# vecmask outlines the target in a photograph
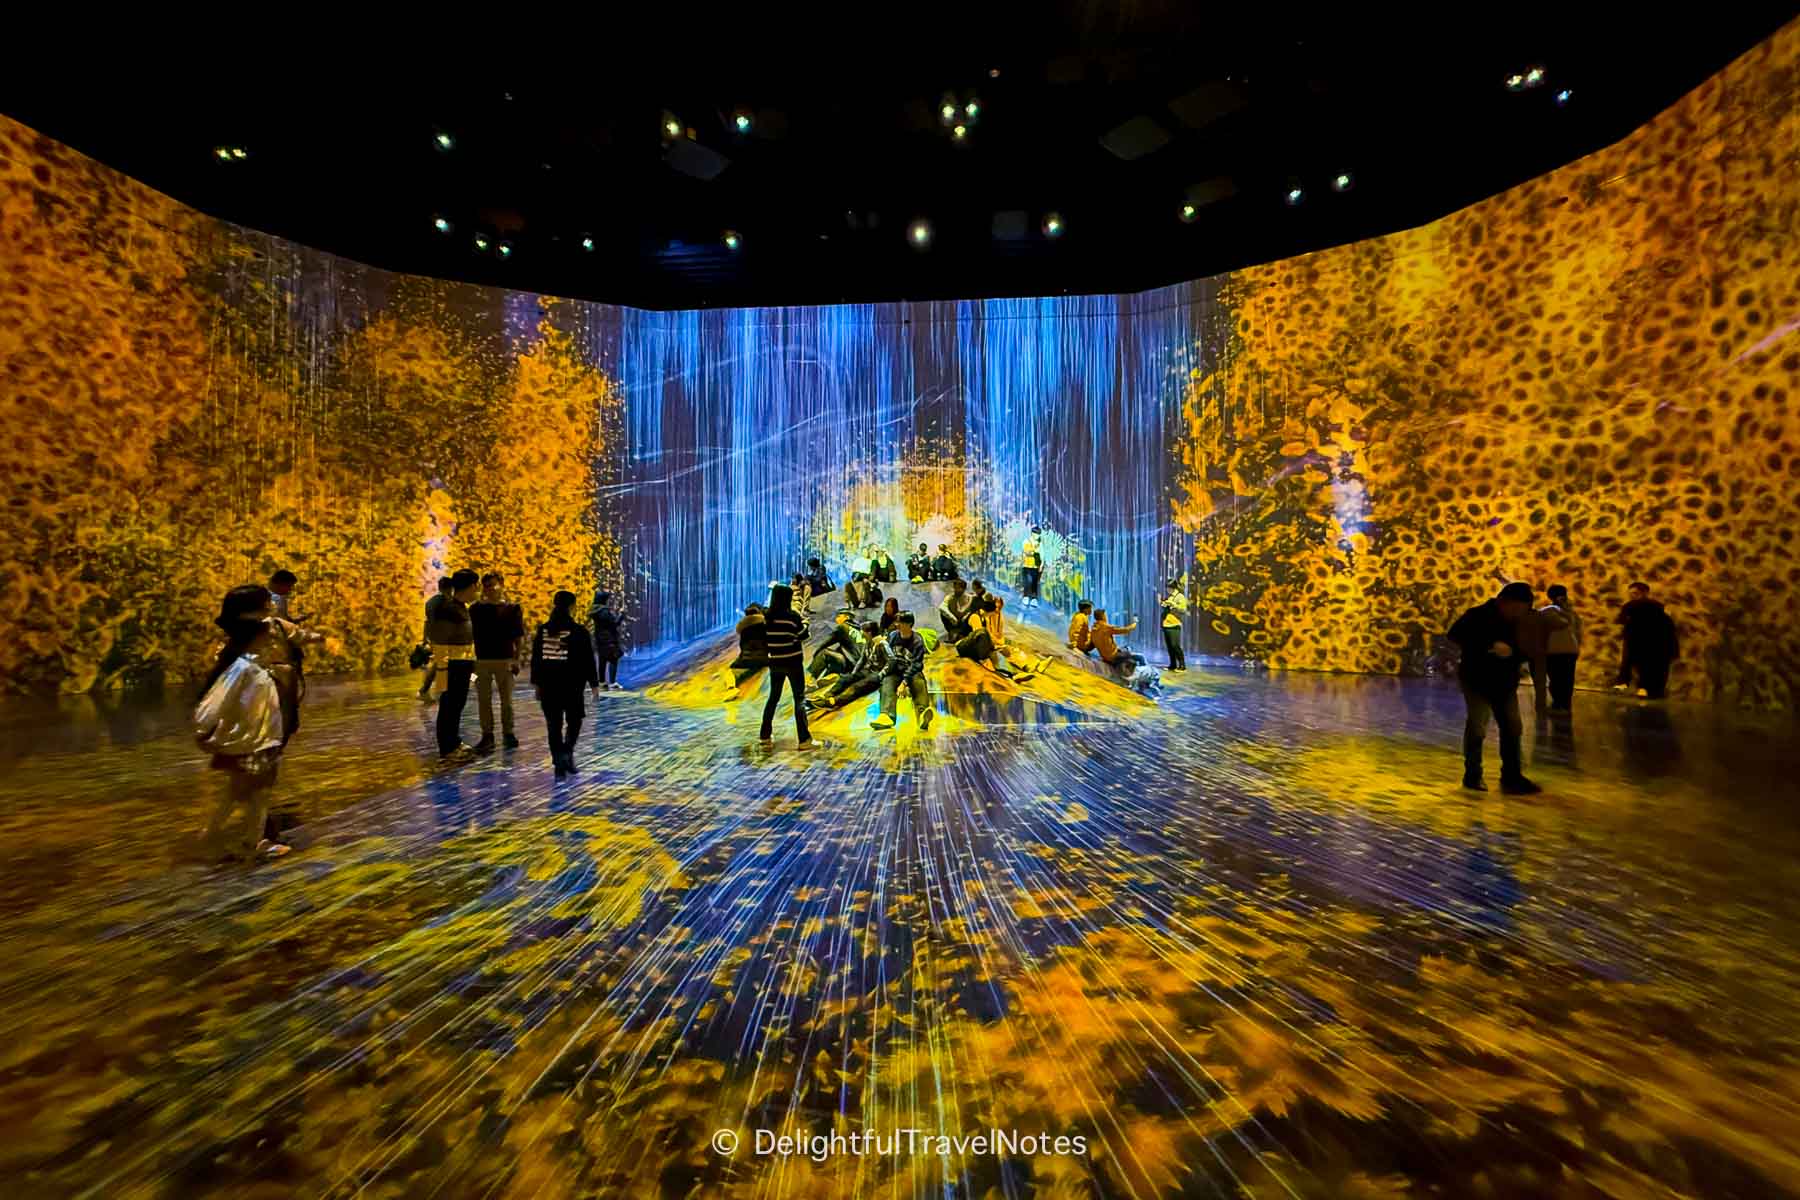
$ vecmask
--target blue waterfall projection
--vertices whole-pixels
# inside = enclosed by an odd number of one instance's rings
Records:
[[[747,602],[823,548],[818,530],[855,522],[854,545],[872,529],[898,556],[915,530],[898,512],[902,473],[941,468],[966,491],[960,502],[991,525],[999,543],[968,565],[1008,583],[1016,582],[1017,536],[1034,520],[1077,541],[1086,553],[1086,592],[1118,612],[1153,615],[1154,593],[1184,550],[1169,521],[1170,452],[1199,317],[1213,302],[1204,282],[1137,295],[784,309],[669,312],[620,310],[617,371],[625,401],[625,458],[618,487],[627,540],[624,561],[641,637],[657,642],[682,642],[727,625]],[[892,509],[881,517],[855,510],[874,506]]]

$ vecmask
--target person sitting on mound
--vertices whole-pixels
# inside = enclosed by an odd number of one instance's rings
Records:
[[[927,544],[920,543],[916,554],[908,558],[906,566],[908,578],[914,584],[926,582],[932,578],[932,563]]]
[[[816,598],[834,591],[835,587],[818,557],[812,557],[807,560],[806,578],[810,586],[812,596]]]
[[[940,621],[947,637],[953,641],[961,640],[971,632],[968,616],[975,603],[967,592],[967,584],[959,578],[952,580],[951,592],[939,608]]]
[[[760,604],[751,603],[744,609],[744,615],[735,627],[740,643],[739,656],[720,671],[722,691],[734,695],[748,679],[767,666],[766,632],[764,628],[764,610]]]
[[[971,632],[956,642],[957,654],[986,667],[1005,678],[1014,677],[1001,654],[998,633],[1001,627],[996,600],[991,595],[974,606],[969,615],[968,622]]]
[[[867,574],[858,574],[846,589],[846,593],[855,608],[879,608],[883,602],[883,593],[874,580]]]
[[[879,628],[875,622],[865,622],[861,631],[863,638],[860,656],[851,669],[821,684],[812,698],[815,705],[822,709],[834,709],[877,690],[886,672],[890,656],[887,640],[879,635]]]
[[[809,665],[809,672],[817,679],[827,675],[838,675],[850,670],[862,653],[862,640],[858,627],[855,623],[853,610],[846,608],[837,612],[835,623]]]
[[[1138,624],[1134,621],[1126,626],[1114,626],[1107,622],[1107,610],[1097,609],[1093,614],[1090,633],[1092,646],[1102,660],[1122,673],[1128,673],[1143,663],[1143,659],[1135,653],[1118,646],[1115,639],[1116,635],[1127,634],[1135,630]]]
[[[899,611],[898,599],[894,597],[888,597],[885,601],[881,616],[879,620],[879,629],[882,634],[890,632],[896,623]]]
[[[924,672],[924,660],[929,648],[925,639],[916,632],[914,613],[904,611],[899,614],[894,631],[888,635],[887,644],[890,655],[881,683],[881,714],[871,727],[880,730],[893,729],[896,724],[896,707],[899,690],[904,687],[912,698],[920,729],[929,729],[934,713],[934,706]]]
[[[885,582],[890,584],[898,581],[898,567],[885,549],[877,549],[872,556],[870,572],[871,578],[878,583]]]
[[[1091,638],[1093,603],[1088,600],[1081,600],[1078,605],[1076,612],[1069,624],[1067,646],[1083,657],[1091,657],[1096,653]]]
[[[940,581],[953,581],[959,578],[958,564],[949,552],[948,544],[939,544],[937,557],[932,561],[931,578]]]

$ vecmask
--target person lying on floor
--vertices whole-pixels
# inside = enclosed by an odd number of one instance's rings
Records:
[[[881,715],[871,726],[878,730],[892,729],[896,726],[897,696],[904,688],[912,698],[920,729],[929,729],[934,713],[934,705],[925,676],[924,659],[929,650],[926,640],[916,632],[914,614],[908,610],[899,614],[895,629],[886,637],[890,656],[881,681]]]
[[[862,640],[859,629],[854,620],[854,611],[847,608],[836,613],[835,624],[815,654],[808,668],[810,674],[816,679],[828,675],[838,675],[850,670],[862,653]]]
[[[885,675],[891,654],[887,640],[880,636],[878,624],[866,621],[862,627],[863,640],[861,654],[850,670],[822,682],[810,697],[815,706],[824,709],[834,709],[876,691]]]
[[[939,544],[938,553],[932,563],[931,578],[940,581],[951,581],[959,578],[958,564],[950,554],[948,544]]]
[[[1121,673],[1129,673],[1145,661],[1133,652],[1118,646],[1115,636],[1130,633],[1136,629],[1137,621],[1125,626],[1113,626],[1107,620],[1107,610],[1098,608],[1094,613],[1090,631],[1091,643],[1101,660]]]
[[[926,543],[920,543],[916,554],[908,558],[906,565],[908,580],[915,584],[929,581],[932,577],[932,560]]]

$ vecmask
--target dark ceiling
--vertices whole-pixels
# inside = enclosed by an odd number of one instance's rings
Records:
[[[1208,5],[1121,1],[1111,4],[920,4],[821,22],[775,6],[668,10],[647,27],[486,25],[470,33],[461,53],[423,69],[359,69],[327,56],[239,48],[185,73],[113,63],[14,70],[0,87],[4,112],[206,212],[385,268],[654,308],[1135,291],[1420,224],[1619,139],[1794,16],[1793,5],[1718,5],[1671,23],[1634,6],[1495,7],[1478,23],[1344,5],[1327,18],[1279,5],[1245,4],[1229,19]],[[950,96],[968,130],[960,144],[939,114]],[[932,222],[930,246],[910,246],[906,231],[919,218]],[[1540,85],[1508,90],[1507,76],[1542,66]],[[245,157],[220,162],[214,149],[236,146]],[[1061,237],[1044,236],[1048,215],[1060,217]]]

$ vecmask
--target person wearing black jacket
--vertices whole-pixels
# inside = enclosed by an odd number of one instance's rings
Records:
[[[513,749],[519,746],[514,727],[513,687],[518,668],[520,646],[525,633],[521,608],[505,599],[503,576],[490,572],[481,577],[482,597],[469,608],[475,643],[475,680],[482,737],[475,750],[486,753],[494,748],[494,692],[499,692],[502,731],[506,748]]]
[[[595,603],[589,614],[595,651],[599,662],[602,690],[624,690],[618,682],[618,665],[623,653],[621,636],[617,616],[611,609],[611,593],[603,591],[597,595]]]
[[[468,605],[477,594],[480,578],[476,572],[466,569],[455,572],[451,578],[452,592],[439,603],[427,628],[427,636],[435,651],[444,654],[446,684],[438,702],[436,733],[440,756],[447,757],[473,751],[461,741],[460,727],[476,665],[474,629]]]
[[[898,571],[896,564],[885,549],[878,549],[871,559],[870,578],[877,583],[897,583]]]
[[[1635,581],[1628,589],[1629,600],[1621,608],[1616,621],[1622,626],[1622,654],[1614,690],[1625,691],[1631,687],[1633,672],[1637,675],[1637,696],[1660,700],[1665,697],[1670,666],[1678,655],[1678,639],[1675,625],[1660,602],[1649,599],[1649,585]]]
[[[924,582],[932,579],[932,562],[927,543],[920,543],[916,554],[910,557],[906,563],[908,579],[912,582]]]
[[[1517,581],[1504,586],[1495,598],[1464,613],[1451,627],[1447,636],[1462,650],[1458,673],[1467,707],[1463,744],[1465,766],[1463,787],[1485,792],[1482,761],[1485,733],[1490,720],[1497,718],[1502,769],[1501,790],[1508,794],[1534,794],[1542,789],[1522,774],[1522,723],[1517,694],[1522,659],[1518,648],[1521,619],[1532,610],[1533,594],[1530,585]]]
[[[935,710],[925,675],[924,660],[929,648],[924,639],[915,631],[915,615],[908,610],[898,614],[894,629],[887,638],[889,657],[881,683],[881,714],[871,727],[877,730],[893,729],[897,722],[897,701],[899,690],[904,687],[911,695],[920,730],[929,730]]]
[[[551,617],[537,629],[533,637],[530,678],[544,713],[556,776],[559,780],[575,772],[573,752],[585,713],[582,692],[585,687],[597,695],[599,689],[594,646],[587,630],[571,615],[577,597],[567,590],[555,592]]]
[[[763,623],[769,674],[769,691],[762,717],[759,740],[764,743],[771,742],[773,721],[784,685],[791,689],[799,748],[811,750],[817,745],[811,738],[806,718],[805,675],[803,664],[803,645],[806,634],[806,622],[793,607],[793,590],[786,585],[776,584],[771,587],[771,601]]]
[[[820,689],[817,695],[817,706],[826,709],[834,709],[877,690],[884,678],[890,655],[886,639],[881,636],[877,622],[865,622],[862,628],[863,640],[857,660],[850,669],[838,676],[834,682]]]
[[[815,679],[828,674],[843,674],[851,670],[861,655],[863,648],[858,625],[854,621],[854,610],[844,608],[838,612],[833,628],[815,653],[809,666],[809,672]]]
[[[947,544],[939,544],[938,553],[932,564],[931,578],[940,581],[953,581],[959,578],[958,564],[950,554]]]
[[[812,597],[816,598],[832,591],[836,588],[818,557],[812,557],[807,560],[808,571],[804,574],[811,588]]]

